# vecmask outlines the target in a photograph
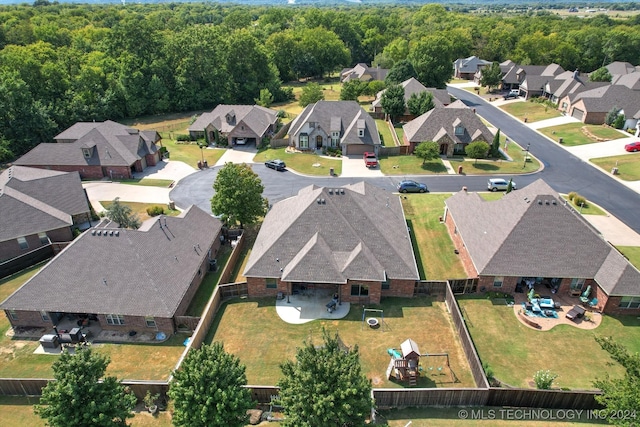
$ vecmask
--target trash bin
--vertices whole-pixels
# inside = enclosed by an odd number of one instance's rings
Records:
[[[613,167],[611,171],[612,176],[613,175],[617,175],[619,173],[619,169],[617,167]]]
[[[563,139],[564,138],[560,137],[559,136],[558,141],[561,145],[563,143]]]
[[[463,172],[463,166],[461,165],[459,166],[458,167],[458,174],[462,174]]]
[[[199,160],[198,159],[197,165],[198,169],[202,169],[203,166],[201,161]]]
[[[330,168],[329,171],[330,176],[334,176],[334,168]]]
[[[206,160],[205,159],[203,164],[204,168],[208,168],[208,161]]]

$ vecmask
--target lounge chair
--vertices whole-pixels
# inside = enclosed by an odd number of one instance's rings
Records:
[[[585,291],[580,297],[580,301],[585,304],[588,303],[591,292],[591,285],[588,285]]]
[[[598,299],[596,298],[594,298],[588,302],[589,307],[593,308],[593,307],[597,306],[598,302]]]

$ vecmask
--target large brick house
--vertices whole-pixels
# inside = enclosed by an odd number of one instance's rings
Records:
[[[77,171],[82,179],[128,179],[133,178],[134,173],[141,172],[149,166],[154,166],[161,160],[158,145],[161,139],[157,131],[140,131],[112,121],[103,122],[78,122],[55,137],[56,143],[42,143],[15,161],[16,165],[27,166],[68,172]]]
[[[496,201],[486,201],[476,193],[462,191],[446,200],[445,223],[469,277],[479,277],[478,290],[513,293],[520,283],[530,281],[550,287],[547,291],[577,298],[590,284],[592,288],[591,298],[598,298],[597,309],[605,313],[640,315],[640,272],[632,265],[553,190],[542,180],[538,180],[526,187],[508,194]]]
[[[109,223],[102,223],[81,235],[0,305],[13,327],[36,327],[52,328],[69,317],[89,318],[92,324],[107,330],[149,332],[161,331],[168,335],[177,329],[176,317],[185,314],[193,298],[220,246],[221,221],[193,205],[177,217],[158,216],[146,222],[137,230],[115,228]]]
[[[12,166],[0,175],[0,262],[22,255],[53,242],[70,242],[73,238],[73,228],[89,227],[90,215],[89,204],[78,174],[74,172],[69,173],[17,166]]]
[[[213,111],[200,115],[188,129],[190,135],[193,139],[204,138],[207,142],[212,143],[216,140],[215,132],[219,132],[220,136],[227,137],[229,144],[234,144],[239,138],[251,144],[258,144],[265,137],[272,135],[277,129],[279,119],[276,111],[257,105],[233,105],[219,104]]]
[[[476,114],[473,110],[459,100],[443,108],[435,108],[416,118],[403,126],[404,131],[403,138],[404,145],[409,145],[409,152],[412,153],[417,145],[426,141],[434,141],[439,144],[440,155],[451,156],[464,153],[465,147],[470,143],[480,141],[492,144],[494,135]]]
[[[291,123],[289,130],[289,138],[292,145],[301,150],[319,150],[323,148],[340,148],[343,155],[361,155],[365,152],[377,152],[381,144],[380,136],[374,119],[355,101],[322,101],[307,106]]]
[[[381,297],[390,296],[412,297],[419,275],[401,203],[398,196],[366,183],[360,183],[337,188],[324,188],[313,185],[304,188],[295,196],[276,203],[266,216],[250,255],[244,273],[247,279],[249,296],[275,296],[280,292],[284,295],[290,294],[300,288],[328,288],[339,294],[343,302],[379,304]]]

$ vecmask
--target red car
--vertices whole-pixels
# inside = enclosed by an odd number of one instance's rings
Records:
[[[628,152],[635,152],[640,151],[640,141],[636,141],[638,142],[635,142],[625,145],[625,150]]]

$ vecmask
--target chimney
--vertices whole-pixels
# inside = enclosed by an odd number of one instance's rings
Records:
[[[576,69],[573,73],[573,79],[576,80],[578,79],[579,75],[580,74],[578,69]]]

